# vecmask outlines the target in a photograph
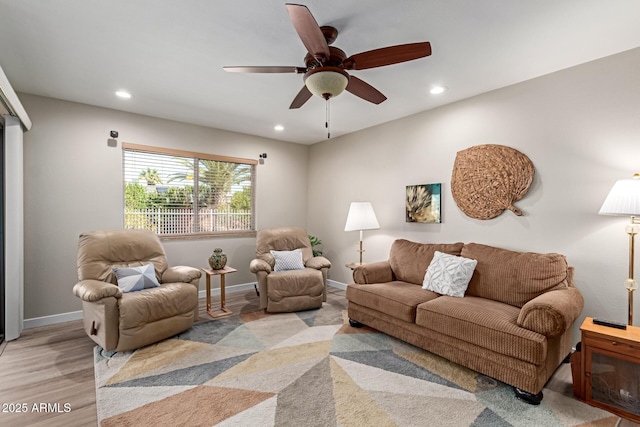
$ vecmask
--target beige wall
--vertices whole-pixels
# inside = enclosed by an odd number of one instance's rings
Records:
[[[257,224],[258,228],[282,225],[306,226],[306,209],[308,150],[306,146],[196,126],[26,94],[19,96],[35,125],[24,137],[25,202],[25,320],[81,310],[81,303],[70,291],[77,279],[76,268],[77,239],[80,232],[89,230],[122,227],[122,151],[119,142],[116,148],[107,145],[110,129],[119,131],[118,141],[238,157],[256,159],[264,151],[269,155],[264,163],[257,166]],[[255,254],[255,238],[210,239],[164,241],[170,265],[207,266],[207,259],[214,247],[221,247],[227,253],[230,265],[240,270],[227,278],[227,285],[250,283],[256,279],[248,270],[249,263]],[[204,278],[200,287],[204,290]]]
[[[585,315],[626,321],[627,293],[623,287],[628,265],[628,243],[624,228],[629,219],[596,215],[614,181],[640,171],[640,85],[638,79],[640,48],[628,52],[566,70],[352,134],[313,145],[310,152],[308,225],[323,239],[325,252],[333,263],[332,278],[342,282],[350,282],[350,272],[343,264],[357,260],[358,232],[343,232],[350,201],[372,201],[382,229],[365,232],[365,262],[386,259],[392,239],[403,238],[423,242],[478,242],[519,250],[564,253],[576,270],[576,283],[586,297]],[[527,196],[516,204],[525,213],[521,218],[508,211],[495,219],[485,221],[468,218],[458,209],[451,195],[450,182],[453,164],[457,151],[479,144],[500,144],[513,147],[528,155],[535,167],[535,178]],[[404,186],[442,182],[442,224],[410,224],[404,220]]]

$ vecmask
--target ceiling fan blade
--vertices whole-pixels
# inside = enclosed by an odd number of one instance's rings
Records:
[[[429,42],[420,42],[418,43],[413,43],[386,47],[356,54],[346,59],[343,63],[345,69],[359,70],[385,66],[417,59],[431,55],[431,46]]]
[[[293,4],[287,3],[286,6],[294,27],[307,50],[311,55],[317,59],[328,59],[330,56],[330,51],[327,43],[322,31],[311,13],[305,5]]]
[[[291,104],[289,108],[290,109],[295,109],[299,108],[303,105],[312,97],[312,93],[309,90],[305,85],[299,92],[294,99]]]
[[[302,73],[306,72],[306,68],[291,66],[226,66],[222,68],[227,72],[246,73]]]
[[[354,76],[350,76],[349,82],[346,88],[346,90],[359,97],[367,101],[371,102],[375,104],[379,104],[386,100],[386,96],[369,84],[358,78]]]

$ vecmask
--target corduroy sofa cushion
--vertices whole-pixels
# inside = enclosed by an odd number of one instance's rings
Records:
[[[555,253],[544,254],[538,253],[512,251],[500,248],[473,243],[463,245],[461,256],[479,261],[465,295],[480,297],[505,303],[520,308],[529,301],[542,294],[551,290],[567,288],[568,263],[563,255]]]
[[[433,258],[435,251],[437,251],[449,254],[459,256],[463,247],[463,243],[459,242],[450,244],[433,244],[417,243],[402,239],[399,239],[394,241],[390,250],[389,263],[396,279],[400,281],[411,283],[418,285],[422,285],[426,271]]]
[[[524,305],[520,311],[517,322],[519,326],[539,333],[549,337],[559,336],[569,329],[574,320],[579,316],[584,305],[584,300],[579,290],[573,286],[568,288],[560,289],[545,293],[530,301]]]
[[[538,365],[542,364],[546,358],[547,350],[547,341],[545,336],[518,326],[517,321],[520,310],[513,306],[499,302],[468,296],[461,298],[442,296],[438,298],[419,305],[416,311],[416,324],[443,334],[486,349]]]
[[[404,321],[412,323],[415,322],[416,314],[416,307],[420,304],[439,297],[437,293],[431,292],[413,284],[399,281],[377,284],[351,284],[347,287],[346,296],[349,301],[375,310]]]

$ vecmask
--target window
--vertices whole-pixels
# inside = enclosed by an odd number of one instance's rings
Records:
[[[168,237],[214,235],[255,235],[255,170],[257,161],[123,143],[124,199],[124,228],[153,230],[159,235]]]

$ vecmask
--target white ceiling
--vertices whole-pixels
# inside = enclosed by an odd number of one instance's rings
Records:
[[[315,96],[297,111],[287,109],[303,83],[301,74],[240,74],[223,72],[224,65],[265,65],[304,66],[305,50],[292,25],[282,0],[0,0],[0,63],[16,91],[51,97],[304,144],[325,140],[325,100]],[[302,0],[320,25],[334,25],[340,32],[335,44],[349,55],[385,46],[430,40],[434,52],[430,57],[376,69],[350,72],[376,87],[389,98],[377,106],[345,92],[331,101],[331,128],[332,138],[616,53],[640,46],[640,0],[360,0]],[[450,90],[436,97],[427,92],[434,85],[446,85]],[[126,89],[134,95],[129,101],[113,96],[117,89]],[[276,124],[286,126],[283,132],[273,131]]]

